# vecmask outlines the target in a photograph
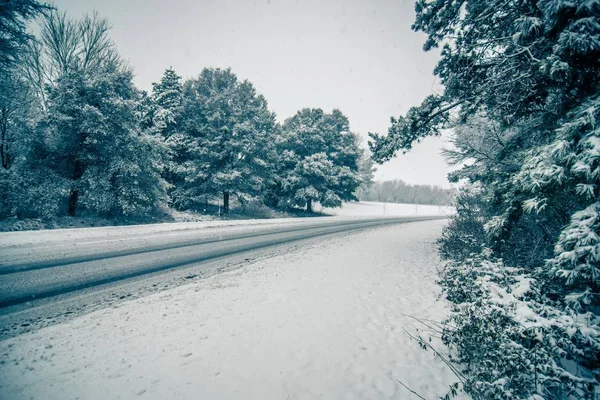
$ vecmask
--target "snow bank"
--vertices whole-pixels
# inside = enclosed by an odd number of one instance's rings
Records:
[[[3,361],[0,365],[0,398],[21,399],[129,398],[162,399],[167,398],[190,399],[370,399],[413,398],[396,378],[428,399],[444,394],[454,377],[444,364],[410,340],[402,328],[414,332],[414,322],[404,314],[439,320],[445,315],[444,304],[436,301],[435,269],[438,263],[432,243],[441,231],[444,221],[429,221],[392,226],[350,234],[302,246],[293,251],[229,272],[84,316],[68,322],[0,342]]]

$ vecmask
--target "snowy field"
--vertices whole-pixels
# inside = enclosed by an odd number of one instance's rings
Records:
[[[228,272],[83,316],[66,323],[49,327],[0,342],[0,399],[107,399],[126,398],[165,399],[406,399],[417,398],[395,380],[400,381],[429,400],[445,394],[454,377],[447,367],[430,352],[423,351],[402,329],[415,333],[417,325],[408,315],[439,320],[445,315],[445,303],[437,301],[436,268],[439,264],[433,244],[445,221],[427,221],[367,230],[304,245],[295,250]]]
[[[339,216],[369,216],[373,217],[378,216],[412,216],[451,215],[455,213],[455,208],[447,206],[422,205],[414,204],[382,203],[378,202],[353,202],[349,203],[344,203],[342,207],[333,209],[323,208],[322,211],[327,214]]]

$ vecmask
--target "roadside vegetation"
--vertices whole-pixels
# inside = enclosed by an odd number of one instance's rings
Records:
[[[453,312],[439,333],[451,352],[461,386],[476,399],[597,399],[600,376],[600,89],[600,4],[597,0],[568,2],[559,0],[530,1],[420,0],[416,4],[416,20],[412,28],[428,35],[424,50],[441,47],[441,58],[435,72],[444,86],[442,93],[430,96],[403,116],[393,119],[387,136],[372,134],[373,158],[381,163],[400,151],[409,151],[414,142],[453,127],[454,146],[446,156],[460,168],[450,176],[453,181],[464,183],[457,199],[457,213],[443,233],[439,250],[447,263],[440,281]]]
[[[195,78],[183,79],[170,67],[147,94],[133,84],[133,69],[121,57],[110,37],[110,22],[94,14],[77,19],[32,0],[0,4],[0,25],[2,29],[0,92],[1,167],[0,172],[0,220],[7,226],[18,226],[20,221],[29,221],[26,225],[69,226],[68,217],[120,223],[168,220],[179,213],[240,217],[277,215],[312,215],[313,204],[318,202],[322,207],[340,207],[343,201],[355,200],[355,192],[360,185],[368,184],[359,168],[359,161],[364,157],[357,134],[351,132],[348,119],[338,109],[328,113],[320,109],[306,108],[282,123],[278,123],[266,100],[249,81],[240,79],[229,69],[203,68]],[[35,16],[40,25],[39,34],[31,36],[26,30]]]

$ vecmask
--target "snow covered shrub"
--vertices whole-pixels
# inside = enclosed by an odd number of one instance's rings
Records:
[[[457,212],[451,219],[448,226],[443,230],[442,237],[438,242],[440,246],[440,255],[446,259],[461,259],[475,254],[479,254],[487,244],[484,228],[484,218],[482,218],[482,213],[483,205],[477,189],[469,191],[465,191],[461,193],[456,197],[455,204]]]
[[[60,213],[62,203],[68,193],[68,183],[45,168],[32,165],[18,165],[8,170],[0,169],[0,184],[3,189],[0,195],[0,219],[9,217],[28,218],[41,218],[47,220]],[[29,164],[35,161],[28,161]]]
[[[550,260],[550,273],[559,279],[564,280],[569,292],[565,299],[569,307],[579,312],[587,310],[597,311],[599,303],[598,295],[600,283],[600,238],[597,234],[600,230],[600,203],[596,202],[585,209],[574,214],[571,223],[563,231],[555,248],[556,256]]]
[[[513,180],[515,186],[530,197],[524,204],[525,211],[531,214],[542,215],[551,209],[552,216],[556,214],[554,205],[562,195],[556,192],[557,187],[568,195],[571,205],[569,223],[562,227],[554,248],[554,256],[548,263],[550,278],[556,282],[558,295],[564,296],[568,306],[578,311],[597,311],[600,304],[600,202],[598,198],[598,186],[600,182],[600,96],[594,96],[567,115],[562,124],[557,128],[554,140],[547,145],[529,151],[527,160]]]
[[[568,308],[563,309],[540,294],[540,282],[525,271],[520,269],[507,267],[499,260],[492,258],[490,250],[484,250],[481,254],[459,261],[448,261],[440,282],[448,299],[453,303],[452,315],[446,320],[442,341],[454,351],[451,360],[462,366],[464,375],[463,388],[477,399],[595,399],[598,371],[593,369],[600,353],[600,320],[592,313],[578,313]]]

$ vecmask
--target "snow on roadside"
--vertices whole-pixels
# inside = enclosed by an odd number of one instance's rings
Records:
[[[162,223],[152,224],[82,228],[75,228],[29,231],[0,232],[0,247],[21,246],[39,244],[51,244],[57,242],[76,242],[94,240],[110,240],[116,238],[126,238],[130,236],[143,236],[172,233],[176,234],[206,228],[220,228],[266,226],[272,226],[309,223],[310,221],[323,220],[330,220],[329,216],[320,218],[291,218],[269,219],[223,220],[188,222]]]
[[[439,320],[445,315],[444,303],[436,301],[435,269],[439,262],[432,245],[444,221],[426,221],[392,226],[335,237],[229,272],[83,316],[74,320],[0,342],[0,399],[99,399],[103,398],[188,399],[407,399],[416,398],[394,380],[399,380],[429,400],[443,394],[455,379],[446,366],[429,352],[423,351],[402,330],[414,331],[415,322],[403,314]]]
[[[354,202],[350,203],[344,203],[341,209],[323,209],[324,217],[229,220],[222,220],[149,224],[137,225],[58,229],[30,231],[0,232],[0,249],[14,246],[49,245],[56,243],[69,243],[87,241],[112,241],[123,238],[167,234],[177,235],[196,230],[209,228],[214,229],[224,228],[245,230],[263,227],[269,227],[312,224],[316,222],[330,222],[332,217],[341,218],[408,216],[445,216],[453,213],[455,208],[449,207],[406,204],[378,203],[374,202]]]

